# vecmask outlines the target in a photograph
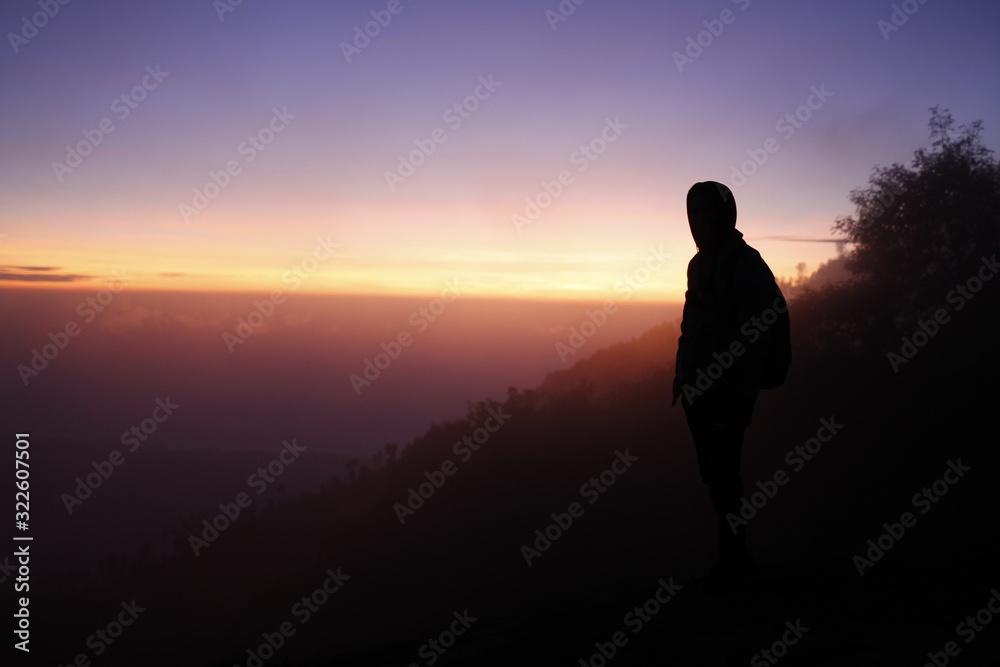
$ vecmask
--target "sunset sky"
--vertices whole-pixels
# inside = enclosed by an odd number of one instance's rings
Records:
[[[811,269],[836,254],[833,243],[803,243],[775,237],[828,239],[834,219],[852,213],[848,192],[865,184],[874,165],[908,160],[927,140],[928,107],[948,107],[959,123],[984,119],[986,145],[1000,146],[1000,94],[996,85],[1000,6],[974,1],[904,3],[913,15],[894,14],[891,3],[849,0],[815,2],[587,0],[562,17],[558,0],[418,0],[347,2],[245,0],[235,7],[222,0],[68,2],[49,18],[35,1],[15,0],[0,8],[4,123],[0,124],[0,285],[37,287],[102,285],[114,270],[126,271],[132,288],[382,294],[435,294],[453,279],[478,296],[601,300],[645,264],[653,249],[668,260],[641,282],[640,299],[674,301],[683,297],[685,265],[695,249],[687,228],[683,196],[694,181],[719,180],[734,186],[740,211],[738,226],[779,275],[792,276],[801,260]],[[768,158],[744,183],[732,171],[751,154]],[[419,164],[411,174],[399,164],[413,154]],[[811,102],[794,124],[782,118]],[[544,205],[535,216],[528,200]]]

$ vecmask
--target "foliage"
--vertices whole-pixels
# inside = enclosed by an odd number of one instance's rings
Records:
[[[836,220],[834,229],[855,245],[847,260],[847,266],[868,289],[878,294],[883,305],[893,303],[892,313],[899,324],[907,326],[916,318],[941,305],[945,294],[957,282],[967,278],[983,256],[997,252],[1000,242],[1000,166],[982,140],[982,120],[956,128],[951,113],[934,106],[929,123],[931,147],[917,150],[910,165],[894,164],[888,167],[875,166],[867,186],[853,190],[850,199],[856,207],[855,215]]]

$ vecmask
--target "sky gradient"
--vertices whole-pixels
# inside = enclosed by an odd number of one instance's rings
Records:
[[[588,0],[563,17],[559,2],[421,0],[342,2],[246,0],[237,6],[204,0],[165,3],[71,2],[43,21],[39,3],[17,0],[0,9],[5,38],[0,66],[5,91],[0,129],[0,285],[31,287],[100,287],[117,269],[138,289],[434,295],[456,279],[470,296],[594,300],[612,297],[625,281],[634,283],[640,301],[677,301],[683,297],[686,264],[694,250],[683,209],[686,190],[697,180],[720,180],[733,186],[739,207],[738,226],[779,276],[792,276],[801,260],[811,269],[835,254],[835,244],[792,242],[784,238],[830,239],[833,220],[853,212],[848,192],[865,184],[873,167],[906,160],[927,143],[928,108],[940,103],[961,123],[984,119],[986,145],[999,145],[1000,94],[994,82],[1000,47],[995,38],[1000,7],[986,2],[912,2],[905,24],[890,3],[718,1],[713,3]],[[744,180],[733,170],[754,156],[767,159]]]

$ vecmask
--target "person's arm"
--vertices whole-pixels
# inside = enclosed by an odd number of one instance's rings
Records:
[[[685,334],[685,321],[682,316],[681,329],[681,333],[678,339],[677,350],[675,357],[675,374],[672,387],[672,399],[671,406],[675,405],[682,391],[682,379],[684,371],[683,366],[683,351],[686,345]],[[685,311],[687,308],[688,292],[686,290],[685,295]]]
[[[675,358],[675,376],[673,381],[671,406],[676,405],[677,399],[681,395],[683,383],[685,377],[684,358],[689,340],[690,333],[689,329],[691,325],[690,318],[689,300],[691,296],[690,288],[692,275],[696,268],[696,260],[699,255],[695,255],[689,263],[687,270],[687,284],[688,288],[685,293],[685,298],[680,329],[681,333],[678,340],[677,351]]]

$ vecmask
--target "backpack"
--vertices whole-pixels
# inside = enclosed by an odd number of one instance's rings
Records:
[[[744,345],[753,350],[754,356],[760,363],[754,384],[760,389],[774,389],[784,384],[791,362],[790,321],[787,304],[776,282],[773,282],[773,292],[781,296],[781,300],[785,305],[783,312],[772,309],[777,318],[758,339],[753,342],[743,340]],[[754,254],[762,262],[759,252],[745,243],[738,243],[736,251],[718,259],[724,263],[724,267],[717,273],[720,283],[718,293],[735,306],[735,267],[744,256]],[[739,321],[738,326],[743,327],[745,323]]]

